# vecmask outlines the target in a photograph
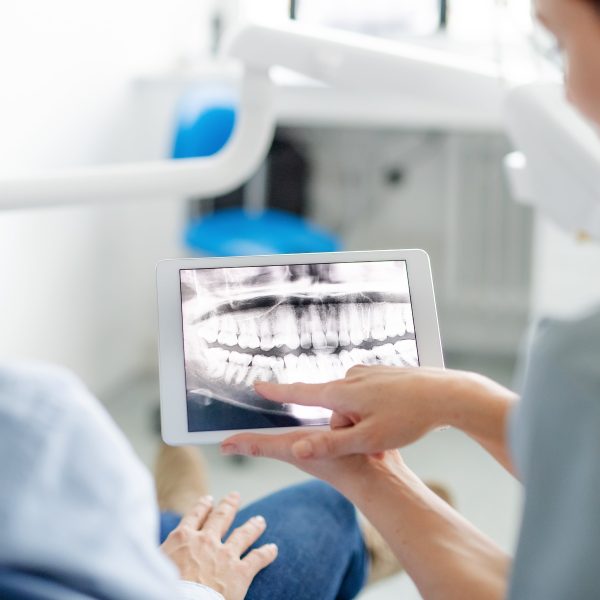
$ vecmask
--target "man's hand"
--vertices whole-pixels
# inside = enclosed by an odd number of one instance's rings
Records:
[[[277,547],[273,544],[268,544],[251,551],[244,558],[240,558],[248,549],[265,531],[266,525],[264,518],[257,515],[233,531],[226,541],[221,540],[232,524],[239,507],[239,494],[232,493],[227,496],[214,508],[211,497],[203,497],[182,519],[180,523],[170,534],[160,548],[178,567],[182,579],[203,584],[222,594],[228,600],[243,600],[252,581],[259,572],[273,562],[277,556]]]

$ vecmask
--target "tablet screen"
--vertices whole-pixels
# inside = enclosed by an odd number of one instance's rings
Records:
[[[277,404],[259,397],[253,389],[254,381],[299,382],[316,383],[342,378],[350,367],[357,364],[377,364],[410,367],[419,365],[406,262],[400,261],[358,262],[190,269],[180,270],[188,426],[188,431],[205,431],[326,424],[330,414],[326,409]]]

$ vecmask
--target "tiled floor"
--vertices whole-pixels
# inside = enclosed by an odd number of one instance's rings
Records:
[[[433,432],[424,439],[403,451],[406,462],[423,478],[434,479],[446,484],[454,494],[458,508],[463,514],[506,549],[510,549],[514,541],[519,508],[519,485],[475,443],[459,432],[451,430]],[[286,465],[264,459],[249,459],[241,463],[221,456],[215,447],[206,447],[201,450],[208,459],[213,493],[217,498],[233,488],[239,491],[247,502],[286,485],[299,481],[307,477],[295,469]],[[145,378],[105,401],[107,407],[131,440],[134,447],[144,461],[150,466],[158,442],[154,425],[154,413],[158,397],[157,384],[153,378]],[[364,600],[396,600],[400,598],[410,600],[420,597],[408,577],[400,575],[369,589],[360,597]],[[479,370],[488,374],[505,383],[511,382],[511,360],[493,360],[469,357],[450,357],[449,366]]]

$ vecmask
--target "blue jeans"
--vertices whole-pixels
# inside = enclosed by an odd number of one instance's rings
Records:
[[[276,543],[279,550],[277,560],[256,576],[246,596],[247,600],[350,600],[358,594],[366,581],[368,566],[367,553],[352,504],[331,487],[321,482],[313,481],[284,489],[247,506],[239,512],[233,524],[232,529],[242,524],[254,515],[263,515],[267,522],[267,530],[252,548],[271,542]],[[178,523],[181,516],[164,512],[161,516],[161,543]]]

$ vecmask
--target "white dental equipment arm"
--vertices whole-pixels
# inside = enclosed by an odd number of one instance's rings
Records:
[[[600,240],[600,140],[597,133],[576,111],[566,100],[563,86],[559,84],[530,84],[515,89],[509,93],[506,106],[506,123],[509,134],[519,151],[508,155],[505,164],[515,197],[542,210],[566,230],[575,233],[583,233]]]
[[[120,200],[125,198],[148,199],[162,196],[185,195],[214,195],[234,189],[248,179],[260,165],[271,145],[275,125],[273,115],[273,87],[266,71],[247,70],[243,77],[240,100],[242,108],[236,120],[236,125],[231,139],[222,150],[214,156],[190,159],[167,160],[89,167],[28,174],[12,178],[0,176],[0,210],[32,207],[73,204],[85,204],[113,199]]]
[[[225,51],[225,55],[240,61],[244,67],[240,93],[239,112],[232,138],[220,152],[211,157],[111,165],[7,176],[0,175],[0,210],[53,205],[80,204],[128,198],[146,199],[158,197],[189,196],[209,196],[230,191],[248,179],[258,168],[268,153],[275,129],[274,95],[276,86],[270,81],[269,70],[274,65],[285,67],[334,87],[359,90],[367,89],[376,94],[394,93],[416,98],[429,105],[471,107],[479,112],[483,109],[499,113],[504,91],[493,64],[484,64],[449,58],[444,53],[407,44],[381,41],[358,35],[288,23],[280,26],[247,25],[231,37]]]
[[[497,68],[493,63],[466,59],[414,44],[383,40],[367,36],[326,28],[310,27],[290,22],[276,27],[254,25],[246,27],[238,32],[228,46],[228,53],[254,68],[263,69],[276,65],[285,67],[338,89],[371,91],[376,94],[391,93],[418,99],[429,104],[460,105],[463,109],[484,107],[491,111],[501,109],[503,86],[498,77]]]

